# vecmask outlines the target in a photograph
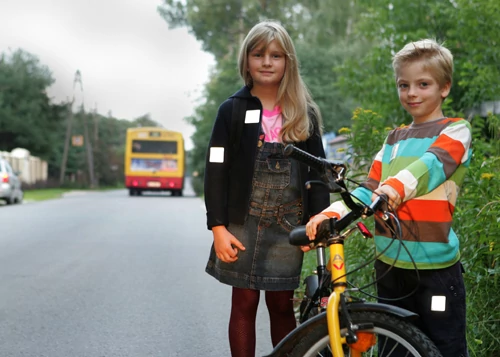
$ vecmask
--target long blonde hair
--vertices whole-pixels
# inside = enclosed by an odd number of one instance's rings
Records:
[[[287,31],[278,22],[267,20],[256,24],[248,33],[241,46],[239,54],[239,68],[240,74],[246,85],[251,88],[254,85],[248,69],[248,54],[257,47],[261,45],[268,46],[271,41],[275,40],[286,55],[286,61],[285,72],[279,87],[277,97],[277,104],[281,107],[283,118],[283,125],[280,134],[281,141],[285,143],[305,141],[310,136],[313,131],[313,122],[310,120],[309,115],[313,116],[317,122],[318,128],[321,135],[322,121],[321,114],[317,105],[313,100],[308,89],[300,76],[299,65],[294,45]]]

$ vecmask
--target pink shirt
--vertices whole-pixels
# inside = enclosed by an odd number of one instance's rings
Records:
[[[272,111],[263,109],[262,122],[262,126],[265,136],[264,141],[269,142],[279,142],[279,134],[283,124],[283,120],[280,107],[276,106]]]

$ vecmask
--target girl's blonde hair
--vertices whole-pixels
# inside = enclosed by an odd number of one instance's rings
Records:
[[[418,60],[422,60],[424,64],[424,68],[432,73],[439,84],[442,87],[449,83],[451,86],[453,73],[453,56],[449,49],[439,44],[433,39],[425,39],[414,42],[411,42],[405,45],[399,52],[394,55],[392,64],[397,82],[399,69],[404,65]]]
[[[316,118],[320,132],[322,127],[322,119],[318,106],[313,100],[308,90],[299,73],[299,66],[294,45],[287,31],[278,22],[268,20],[259,23],[250,30],[243,42],[239,54],[239,68],[240,74],[246,85],[251,88],[254,85],[248,69],[248,57],[249,53],[259,46],[267,47],[271,41],[275,40],[285,54],[286,59],[285,72],[279,87],[277,97],[277,104],[281,107],[283,118],[283,125],[280,134],[281,142],[286,143],[304,141],[310,136],[313,130],[313,124],[309,118],[308,113]]]

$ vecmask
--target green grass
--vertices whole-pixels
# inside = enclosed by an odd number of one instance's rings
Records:
[[[40,201],[53,199],[60,198],[64,193],[72,191],[107,191],[119,189],[123,189],[122,185],[118,186],[105,186],[98,188],[94,189],[82,188],[58,188],[42,189],[24,190],[24,201]]]
[[[27,201],[40,201],[52,199],[59,198],[61,197],[63,193],[67,192],[72,190],[73,189],[63,188],[55,188],[51,189],[40,189],[24,191],[24,200]]]

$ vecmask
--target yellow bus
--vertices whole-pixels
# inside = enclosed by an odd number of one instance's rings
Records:
[[[160,128],[152,127],[141,127],[139,128],[129,128],[126,135],[125,162],[124,168],[125,172],[125,185],[128,189],[131,196],[140,195],[145,191],[170,191],[173,196],[182,196],[184,187],[185,169],[185,157],[184,140],[181,133]]]

